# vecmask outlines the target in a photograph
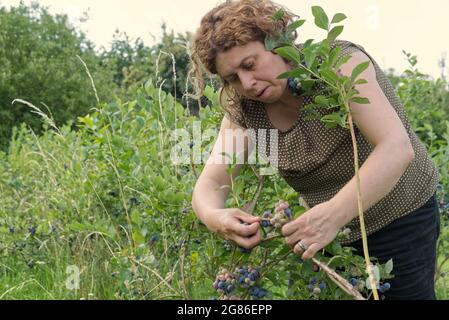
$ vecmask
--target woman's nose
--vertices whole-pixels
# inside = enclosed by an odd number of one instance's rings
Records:
[[[240,74],[241,83],[243,88],[245,91],[249,91],[253,89],[254,88],[257,81],[256,80],[251,73],[247,72],[249,73],[244,73]]]

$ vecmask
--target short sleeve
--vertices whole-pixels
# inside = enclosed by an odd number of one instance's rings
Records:
[[[247,127],[244,117],[242,113],[241,106],[240,107],[228,108],[223,108],[224,114],[225,117],[232,122],[244,128],[248,128]]]

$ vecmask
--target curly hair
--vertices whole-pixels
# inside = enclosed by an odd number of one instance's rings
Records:
[[[256,40],[264,43],[266,36],[276,36],[285,31],[289,23],[297,16],[293,14],[285,8],[269,0],[228,0],[209,11],[202,19],[200,25],[193,40],[193,44],[191,52],[192,68],[191,72],[194,74],[194,85],[197,97],[201,96],[204,90],[204,74],[217,75],[216,62],[216,58],[218,53],[227,51],[236,46],[242,46]],[[240,102],[241,98],[231,87],[225,80],[220,78],[222,87],[220,94],[220,103],[225,111],[233,113],[240,107]],[[276,21],[273,16],[280,9],[284,10],[284,14],[281,19]],[[223,93],[228,97],[225,101],[223,98]],[[296,31],[294,36],[296,39]]]

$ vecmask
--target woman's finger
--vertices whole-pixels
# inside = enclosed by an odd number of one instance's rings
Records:
[[[258,231],[259,227],[259,223],[255,222],[251,224],[240,223],[236,223],[236,224],[234,227],[234,232],[238,235],[242,237],[248,237],[253,235]]]
[[[251,236],[249,237],[242,237],[236,234],[232,240],[240,246],[247,249],[251,249],[261,242],[261,237],[260,230],[257,230],[257,232]]]
[[[317,243],[313,243],[303,252],[302,257],[303,260],[308,260],[314,257],[314,256],[322,247],[321,245]]]
[[[242,211],[239,211],[235,216],[244,222],[245,222],[249,224],[255,223],[256,222],[260,222],[260,217],[254,216],[246,213]]]

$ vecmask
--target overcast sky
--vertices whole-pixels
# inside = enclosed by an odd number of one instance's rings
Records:
[[[361,44],[374,58],[383,69],[392,68],[402,72],[407,65],[402,51],[403,49],[418,56],[418,69],[437,77],[442,73],[438,63],[442,56],[449,52],[449,20],[447,16],[449,5],[449,0],[365,0],[278,0],[277,2],[287,7],[308,21],[301,29],[300,43],[310,38],[320,39],[324,35],[313,24],[311,5],[321,5],[329,15],[339,12],[345,13],[349,18],[344,22],[345,30],[340,38]],[[98,47],[108,47],[115,29],[123,31],[133,38],[140,37],[146,44],[150,45],[159,39],[162,22],[166,22],[168,27],[176,32],[195,31],[203,15],[221,1],[217,0],[128,0],[124,1],[112,0],[41,0],[37,3],[48,6],[51,13],[67,13],[74,24],[80,27]],[[20,0],[0,0],[0,6],[18,5]],[[82,23],[76,22],[88,10],[89,21]],[[446,65],[445,74],[449,77],[449,67]]]

